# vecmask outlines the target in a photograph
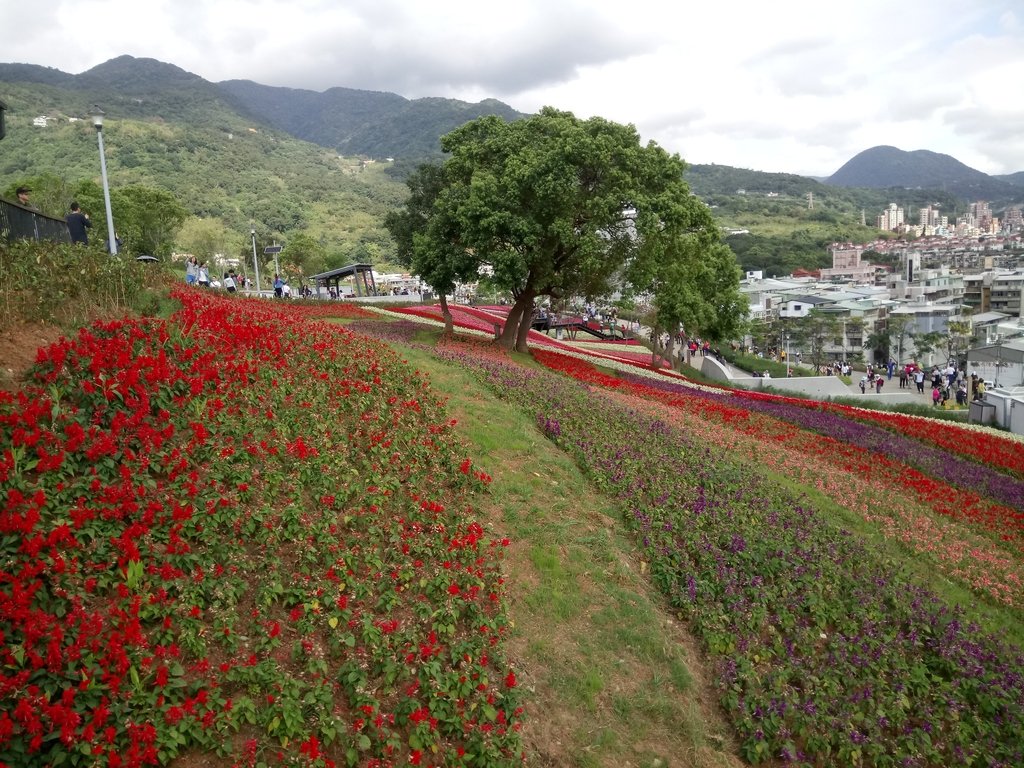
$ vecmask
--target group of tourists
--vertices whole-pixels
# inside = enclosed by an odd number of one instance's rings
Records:
[[[985,381],[975,374],[968,376],[965,370],[959,367],[955,360],[950,360],[945,367],[933,366],[930,371],[914,362],[908,363],[899,368],[899,385],[901,389],[916,388],[918,393],[925,394],[926,388],[930,386],[932,403],[937,407],[945,404],[953,398],[958,406],[967,405],[970,400],[982,400],[985,392]],[[896,362],[891,359],[888,367],[890,379],[896,366]]]
[[[850,376],[852,372],[852,367],[847,361],[836,361],[824,364],[817,367],[817,371],[819,375],[834,376]]]
[[[865,375],[861,377],[859,385],[862,395],[873,388],[876,394],[880,394],[886,378],[881,374],[875,371],[871,365],[868,365]]]
[[[698,354],[702,357],[711,357],[723,363],[725,362],[720,350],[717,346],[713,346],[708,339],[694,338],[688,341],[687,346],[690,356],[695,358]],[[683,345],[681,343],[680,348],[680,355],[682,356]]]
[[[247,279],[236,274],[233,268],[223,273],[222,281],[217,283],[212,282],[208,265],[204,262],[200,262],[195,256],[189,256],[186,260],[185,284],[206,288],[222,287],[229,293],[236,293],[239,288],[245,289],[251,287],[251,283]]]

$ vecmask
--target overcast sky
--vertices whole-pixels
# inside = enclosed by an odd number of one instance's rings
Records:
[[[1024,171],[1024,0],[774,0],[713,0],[704,3],[681,0],[286,0],[4,0],[0,6],[0,61],[40,64],[76,74],[122,54],[167,61],[213,82],[234,79],[320,91],[334,86],[394,92],[408,98],[439,96],[475,101],[492,96],[525,113],[550,105],[584,118],[595,115],[636,126],[641,134],[692,163],[715,163],[751,169],[828,176],[859,151],[881,144],[946,153],[981,171],[994,174]]]

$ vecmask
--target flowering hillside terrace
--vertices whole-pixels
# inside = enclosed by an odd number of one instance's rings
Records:
[[[533,414],[540,431],[575,458],[599,487],[616,498],[654,582],[698,637],[718,670],[720,701],[740,736],[744,756],[753,763],[885,766],[1024,765],[1024,655],[1019,644],[1023,599],[1019,441],[944,424],[941,433],[926,420],[834,408],[692,384],[678,375],[546,345],[533,347],[534,358],[563,376],[519,368],[491,345],[456,339],[439,343],[437,354],[445,363],[476,372],[499,396]],[[984,609],[988,630],[927,586],[934,581],[957,585]],[[902,547],[912,569],[873,547],[874,538],[849,530],[845,521],[853,518]],[[1017,641],[1007,643],[998,627],[1004,623]]]
[[[344,305],[310,308],[230,300],[193,290],[176,295],[182,306],[171,321],[127,320],[98,324],[40,351],[29,383],[16,394],[0,392],[0,766],[147,766],[205,754],[236,766],[512,765],[520,763],[518,688],[502,649],[507,628],[501,562],[506,540],[492,538],[473,515],[473,500],[491,479],[465,455],[446,413],[420,373],[404,366],[384,344],[321,321],[324,315],[366,316],[366,311]]]
[[[592,358],[650,367],[651,351],[635,340],[603,340],[580,333],[575,340],[561,339],[536,330],[529,330],[528,341],[531,346],[568,352],[579,351]],[[454,325],[464,332],[468,331],[478,335],[494,335],[495,327],[503,327],[508,308],[498,307],[473,307],[461,305],[449,305]],[[394,314],[410,316],[437,323],[443,321],[439,304],[395,309]]]

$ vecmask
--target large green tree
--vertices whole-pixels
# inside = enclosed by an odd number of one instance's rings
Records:
[[[165,190],[141,185],[129,185],[111,190],[110,195],[113,221],[115,230],[124,250],[137,254],[146,254],[166,258],[171,254],[178,230],[187,217],[187,212],[173,194]],[[93,233],[89,239],[97,238],[101,242],[107,239],[106,211],[102,188],[95,181],[87,180],[75,185],[72,197],[93,220]]]
[[[396,242],[396,255],[400,263],[409,268],[429,284],[438,294],[445,325],[445,332],[449,334],[453,331],[453,322],[446,295],[454,290],[457,282],[469,280],[478,273],[479,261],[476,254],[463,243],[457,220],[451,215],[458,207],[447,202],[446,196],[453,193],[447,186],[445,170],[441,165],[422,164],[406,179],[410,194],[404,208],[390,212],[385,219],[385,225]]]
[[[131,185],[111,191],[111,204],[114,215],[115,230],[119,238],[137,254],[147,254],[165,258],[169,257],[173,249],[174,238],[188,214],[173,194],[165,190],[138,185]]]
[[[444,165],[443,186],[432,205],[428,230],[447,237],[453,257],[464,258],[467,253],[493,268],[496,283],[510,291],[515,299],[499,343],[525,351],[534,300],[540,296],[605,295],[616,282],[627,281],[654,294],[662,324],[684,317],[686,301],[677,301],[672,291],[685,290],[703,277],[713,276],[709,290],[739,282],[736,268],[722,269],[727,251],[717,249],[717,230],[706,207],[691,195],[683,178],[684,162],[652,143],[642,145],[635,128],[596,118],[581,121],[571,114],[546,107],[533,117],[508,124],[495,116],[477,119],[442,137],[442,148],[451,155]],[[738,305],[732,296],[718,304],[712,296],[703,309]],[[706,257],[713,268],[703,274],[699,263]],[[726,328],[725,312],[715,322]]]
[[[280,261],[283,273],[296,277],[301,281],[309,274],[326,271],[326,249],[321,242],[306,232],[298,232],[290,236],[280,255]]]

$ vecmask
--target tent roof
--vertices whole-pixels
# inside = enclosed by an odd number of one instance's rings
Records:
[[[372,264],[360,263],[355,263],[346,266],[310,276],[310,280],[318,280],[339,279],[351,276],[363,272],[373,272]]]
[[[1012,339],[999,344],[982,346],[973,348],[968,351],[968,360],[975,362],[985,362],[1024,363],[1024,339]]]

